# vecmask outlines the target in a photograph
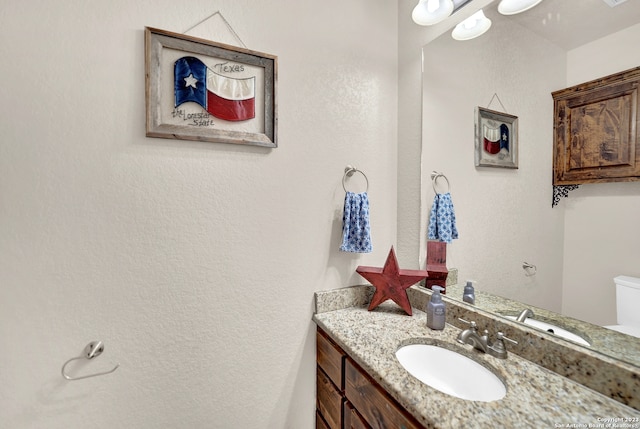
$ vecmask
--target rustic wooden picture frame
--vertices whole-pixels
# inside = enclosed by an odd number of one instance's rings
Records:
[[[512,115],[477,106],[475,110],[475,166],[510,168],[513,169],[518,169],[518,120],[517,116]]]
[[[154,28],[145,27],[146,110],[146,136],[163,138],[263,146],[273,148],[277,147],[277,109],[276,97],[277,57],[271,55]],[[206,84],[212,86],[211,76],[226,82],[249,81],[253,92],[251,103],[253,117],[249,115],[224,119],[210,113],[211,108],[180,96],[181,92],[177,87],[183,81],[178,76],[178,61],[196,61],[206,72],[206,79],[195,79],[192,74],[184,79],[184,86],[198,87],[200,92],[210,94],[205,87],[198,86]],[[209,104],[213,104],[210,98],[206,98]]]

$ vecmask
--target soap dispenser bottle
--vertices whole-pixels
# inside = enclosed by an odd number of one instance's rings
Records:
[[[463,301],[471,304],[475,304],[475,294],[473,285],[473,281],[469,280],[468,280],[465,287],[464,288],[463,297]]]
[[[427,326],[434,330],[443,330],[445,326],[446,316],[446,309],[445,304],[442,300],[440,292],[444,290],[444,288],[437,286],[432,286],[433,293],[432,294],[431,299],[427,305]]]

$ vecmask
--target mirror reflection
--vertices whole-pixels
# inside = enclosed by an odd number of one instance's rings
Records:
[[[530,306],[549,322],[560,321],[576,331],[586,327],[590,338],[596,330],[603,340],[593,341],[592,349],[640,366],[640,339],[599,327],[617,324],[616,289],[614,279],[619,276],[640,277],[640,230],[637,226],[637,216],[640,206],[640,182],[634,182],[582,185],[552,209],[553,91],[640,66],[640,52],[635,46],[640,37],[640,2],[631,0],[612,8],[602,0],[543,0],[539,5],[519,15],[503,16],[497,12],[498,0],[482,9],[492,23],[491,28],[479,38],[463,41],[454,40],[449,30],[423,48],[422,213],[421,249],[426,249],[428,218],[434,195],[430,173],[437,170],[447,176],[460,237],[447,246],[447,267],[458,269],[458,286],[463,286],[467,279],[474,279],[477,293],[504,298],[503,316],[515,316],[525,306]],[[475,166],[474,111],[479,106],[518,117],[518,169]],[[609,340],[618,338],[632,348],[617,350]],[[534,274],[523,266],[524,261],[536,267]],[[461,294],[447,293],[451,298],[463,298]]]

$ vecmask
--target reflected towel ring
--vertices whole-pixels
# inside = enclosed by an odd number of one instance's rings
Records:
[[[438,178],[443,177],[447,184],[447,189],[446,193],[450,192],[450,184],[447,177],[442,173],[440,172],[432,171],[431,175],[433,189],[436,194],[438,194],[438,192],[436,189],[437,182]]]
[[[351,177],[354,173],[358,172],[358,173],[362,174],[366,182],[366,188],[365,192],[368,192],[369,184],[368,178],[367,177],[364,172],[350,165],[345,166],[344,174],[342,180],[343,189],[347,192],[348,192],[346,188],[345,181],[347,177]]]
[[[522,265],[523,270],[525,271],[525,275],[529,277],[533,276],[537,273],[537,269],[536,265],[531,264],[525,261],[524,261]]]
[[[71,361],[83,359],[92,359],[100,355],[104,350],[104,344],[100,341],[92,341],[86,346],[82,355],[70,359],[63,364],[61,372],[63,377],[68,380],[72,381],[89,378],[112,373],[119,367],[119,363],[112,369],[108,371],[91,374],[83,376],[73,377],[69,376],[65,371],[66,367]]]

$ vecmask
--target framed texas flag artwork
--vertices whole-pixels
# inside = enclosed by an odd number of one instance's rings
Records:
[[[484,108],[478,106],[475,110],[475,166],[497,167],[518,169],[518,117],[512,115]]]
[[[277,70],[277,57],[271,55],[167,31],[146,27],[145,32],[146,102],[146,136],[174,139],[253,145],[275,148],[277,144],[276,84]]]

